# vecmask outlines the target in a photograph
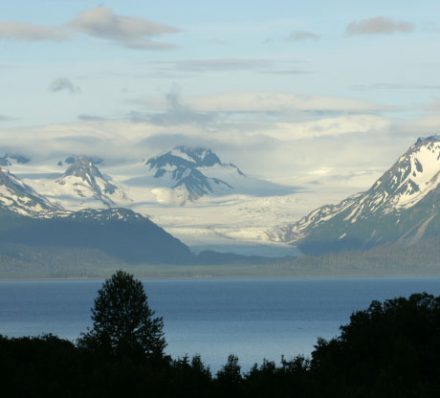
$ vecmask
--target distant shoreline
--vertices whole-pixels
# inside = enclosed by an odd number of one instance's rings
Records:
[[[199,280],[238,279],[300,279],[305,278],[309,279],[370,278],[410,278],[419,277],[423,278],[440,277],[440,266],[405,267],[389,266],[366,267],[362,269],[359,265],[350,267],[345,265],[339,267],[331,264],[311,264],[308,260],[289,264],[259,265],[144,265],[131,265],[123,264],[106,267],[100,266],[95,267],[91,266],[80,267],[76,270],[71,267],[64,269],[37,267],[24,269],[20,268],[14,269],[0,267],[0,281],[53,280],[101,280],[109,276],[117,269],[124,269],[142,279],[167,280]]]

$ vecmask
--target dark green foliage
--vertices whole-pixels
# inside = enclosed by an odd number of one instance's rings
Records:
[[[300,356],[289,361],[282,358],[281,362],[281,366],[277,366],[274,362],[268,361],[264,361],[260,367],[256,363],[245,378],[246,392],[247,397],[261,398],[273,396],[274,397],[307,397],[307,393],[310,392],[309,378],[309,361]]]
[[[226,363],[222,369],[217,373],[217,382],[219,391],[221,396],[231,397],[238,397],[242,395],[243,383],[243,379],[241,373],[241,368],[239,364],[239,359],[234,355],[229,355]]]
[[[76,397],[77,386],[82,383],[83,376],[80,358],[78,351],[72,343],[50,335],[40,337],[27,337],[15,339],[10,339],[0,336],[0,379],[1,397],[32,397],[36,396],[53,397]]]
[[[141,360],[145,357],[152,358],[161,358],[166,345],[163,333],[163,323],[162,318],[154,317],[154,312],[150,309],[142,283],[130,274],[123,271],[117,271],[103,286],[99,291],[92,310],[93,325],[91,330],[80,339],[80,346],[120,357],[124,356],[137,357]]]
[[[215,392],[212,376],[210,370],[203,363],[200,356],[195,356],[190,360],[186,357],[173,361],[171,367],[169,368],[170,372],[168,378],[162,386],[165,394],[164,396],[171,397],[191,397],[196,398],[213,397]]]
[[[370,397],[421,397],[440,396],[440,322],[440,298],[425,294],[412,295],[409,299],[399,298],[383,302],[373,302],[367,310],[354,313],[348,325],[342,327],[340,337],[327,342],[320,339],[313,354],[312,369],[322,392],[332,390],[343,396]]]

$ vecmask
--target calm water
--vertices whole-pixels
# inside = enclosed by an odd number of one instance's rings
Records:
[[[229,352],[237,354],[243,367],[247,369],[254,363],[266,358],[278,361],[283,353],[287,358],[297,354],[309,355],[318,337],[330,338],[337,335],[339,326],[347,322],[352,311],[365,308],[374,299],[384,299],[424,291],[440,295],[440,278],[422,278],[418,279],[308,280],[253,280],[191,281],[144,281],[151,306],[164,318],[168,352],[174,356],[201,354],[204,361],[215,370],[224,363]],[[90,325],[90,308],[102,282],[96,281],[15,281],[11,282],[0,282],[0,334],[11,336],[34,335],[49,332],[73,340]]]

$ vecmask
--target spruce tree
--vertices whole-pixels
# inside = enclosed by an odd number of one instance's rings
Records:
[[[149,306],[147,296],[141,282],[125,271],[117,271],[111,278],[105,281],[96,298],[92,310],[93,327],[79,340],[79,345],[89,349],[99,350],[101,352],[127,356],[134,353],[149,357],[163,357],[163,352],[166,345],[163,330],[163,321],[161,317],[154,317],[155,313]]]

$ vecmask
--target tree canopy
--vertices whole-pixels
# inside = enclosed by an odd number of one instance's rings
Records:
[[[161,317],[154,317],[155,313],[149,306],[147,296],[141,282],[125,271],[117,271],[111,278],[105,281],[96,298],[92,310],[93,327],[79,340],[81,345],[109,351],[113,354],[126,353],[134,351],[149,356],[162,357],[166,344],[163,331],[163,321]]]

